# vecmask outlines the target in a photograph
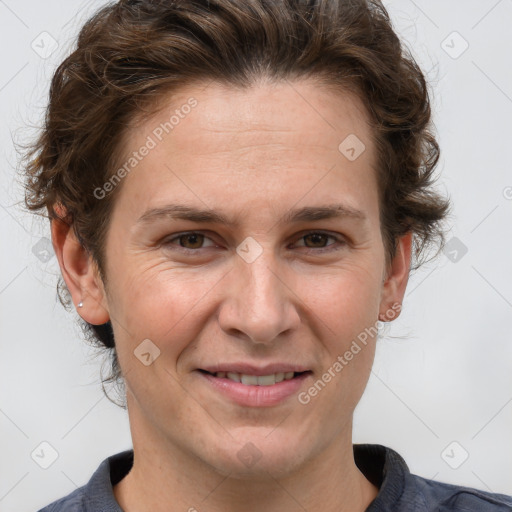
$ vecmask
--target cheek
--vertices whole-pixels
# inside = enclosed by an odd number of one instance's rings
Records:
[[[317,331],[314,335],[320,340],[323,347],[322,374],[317,377],[323,381],[328,389],[324,395],[322,382],[318,383],[314,389],[310,389],[313,397],[316,393],[323,396],[317,405],[329,409],[341,422],[346,411],[355,408],[363,393],[370,375],[374,359],[380,296],[380,282],[378,274],[367,270],[366,266],[357,269],[353,266],[314,282],[310,282],[309,303],[316,313],[311,316],[316,325]]]
[[[381,288],[380,274],[374,270],[379,265],[362,265],[348,265],[338,268],[331,272],[299,280],[300,288],[297,295],[304,299],[304,304],[312,310],[319,323],[320,328],[329,334],[323,338],[329,339],[336,345],[347,342],[349,338],[358,335],[360,331],[377,321],[379,311]]]
[[[193,337],[195,331],[202,327],[197,317],[208,301],[209,296],[222,279],[222,272],[206,272],[200,269],[195,271],[172,268],[168,262],[159,262],[149,266],[133,263],[117,269],[115,278],[112,282],[117,295],[114,299],[113,322],[118,321],[120,334],[123,339],[129,338],[128,345],[131,350],[143,340],[148,338],[161,348],[170,349],[179,353]],[[170,344],[165,340],[172,339],[174,343]]]
[[[318,406],[329,410],[339,421],[343,421],[346,411],[354,409],[362,396],[370,375],[375,353],[376,337],[378,333],[379,290],[378,280],[356,279],[352,273],[350,278],[339,275],[337,279],[326,280],[323,293],[316,291],[315,312],[319,320],[317,325],[320,332],[316,334],[323,346],[322,373],[317,378],[324,382],[327,389],[324,395],[322,382],[313,385],[314,389],[310,388],[311,396],[320,395],[324,397],[318,401]]]
[[[206,296],[220,279],[210,279],[204,275],[192,275],[189,271],[186,276],[177,271],[150,271],[146,269],[130,279],[122,279],[117,282],[116,300],[118,316],[113,321],[119,363],[125,376],[126,387],[139,403],[143,401],[148,415],[155,415],[154,411],[162,408],[160,393],[155,394],[155,383],[166,389],[168,394],[177,397],[181,396],[182,391],[176,377],[181,355],[186,351],[194,350],[194,346],[205,326],[205,320],[208,316]],[[172,409],[175,416],[191,406],[181,402]],[[155,364],[144,365],[143,355],[150,351],[151,357],[156,356]]]

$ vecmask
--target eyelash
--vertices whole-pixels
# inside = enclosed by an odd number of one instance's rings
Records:
[[[306,252],[323,253],[341,249],[347,242],[341,237],[320,231],[309,231],[297,239],[300,240],[310,235],[323,235],[336,241],[341,247],[329,249],[337,243],[330,244],[325,247],[315,248],[307,248]],[[205,235],[207,234],[197,231],[190,231],[176,234],[170,238],[164,239],[161,244],[166,247],[172,246],[174,250],[185,252],[190,254],[206,248],[203,247],[194,249],[185,248],[171,242],[178,240],[182,237],[193,235],[203,235],[206,239],[211,240],[214,244],[215,242]]]

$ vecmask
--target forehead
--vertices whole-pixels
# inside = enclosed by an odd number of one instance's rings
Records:
[[[127,162],[131,154],[146,146],[151,147],[139,161],[123,185],[142,200],[150,196],[155,200],[168,193],[167,185],[188,195],[205,201],[218,193],[222,197],[231,192],[234,202],[237,192],[249,199],[256,190],[279,201],[290,195],[297,200],[309,188],[346,192],[374,184],[376,160],[368,114],[363,104],[356,95],[346,92],[335,92],[311,81],[260,83],[244,89],[214,82],[190,85],[179,90],[160,103],[160,108],[154,115],[126,131],[122,145],[123,162]],[[321,176],[326,177],[320,185]]]
[[[246,88],[215,82],[190,85],[180,89],[171,96],[160,100],[158,112],[139,127],[138,132],[154,130],[161,124],[171,121],[173,137],[176,143],[180,143],[180,132],[190,142],[201,142],[201,147],[207,150],[215,150],[219,141],[232,143],[260,135],[263,140],[266,132],[289,134],[296,139],[305,136],[309,142],[332,148],[333,142],[336,150],[338,139],[354,131],[362,139],[369,139],[372,135],[367,111],[359,97],[348,91],[335,92],[332,87],[328,88],[310,80],[301,81],[261,82]],[[191,103],[198,104],[193,107],[188,107]],[[225,135],[229,135],[230,140],[226,141]],[[163,137],[169,133],[164,129]]]

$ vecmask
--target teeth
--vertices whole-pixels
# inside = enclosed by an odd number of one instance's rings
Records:
[[[258,376],[257,379],[257,384],[261,386],[265,386],[274,385],[276,381],[275,377],[275,373],[271,375],[263,376]]]
[[[241,383],[247,385],[258,385],[258,378],[257,376],[241,374],[240,379]]]
[[[284,372],[262,376],[258,376],[228,372],[216,372],[215,376],[219,378],[227,378],[236,382],[240,382],[245,385],[250,385],[269,386],[283,381],[284,380],[289,380],[293,378],[295,374],[294,372]]]

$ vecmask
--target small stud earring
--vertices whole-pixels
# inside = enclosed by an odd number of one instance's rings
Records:
[[[81,300],[79,304],[78,303],[78,308],[82,308],[83,307],[83,303]]]

